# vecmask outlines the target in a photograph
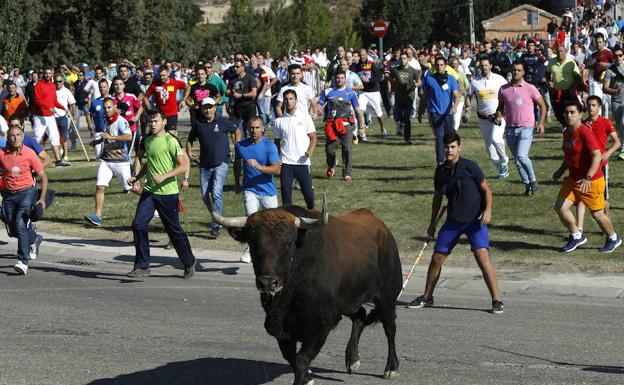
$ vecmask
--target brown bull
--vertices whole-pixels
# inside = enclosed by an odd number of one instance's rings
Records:
[[[325,202],[323,214],[296,206],[291,206],[257,212],[247,218],[224,218],[213,212],[214,219],[223,225],[237,241],[248,243],[262,305],[266,313],[265,330],[276,338],[283,356],[290,364],[295,374],[294,385],[313,384],[309,369],[312,360],[316,357],[330,332],[344,315],[352,319],[352,332],[346,348],[345,365],[349,373],[356,372],[360,365],[358,345],[363,328],[381,320],[387,337],[388,353],[384,375],[386,379],[397,377],[399,363],[395,349],[395,302],[402,285],[402,276],[398,250],[394,237],[383,222],[366,209],[360,209],[344,215],[328,216]],[[373,302],[375,307],[367,314],[363,304]],[[301,342],[300,350],[296,350],[297,342]]]

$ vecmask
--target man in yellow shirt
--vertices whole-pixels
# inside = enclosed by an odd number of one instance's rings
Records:
[[[582,75],[573,57],[569,55],[565,46],[562,44],[557,46],[557,57],[550,59],[547,68],[547,73],[546,77],[549,84],[549,93],[553,111],[557,119],[562,126],[566,126],[566,121],[564,115],[564,104],[568,101],[575,101],[583,105],[578,96],[577,87],[579,81],[582,81]]]

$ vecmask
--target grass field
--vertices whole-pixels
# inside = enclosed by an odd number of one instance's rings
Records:
[[[552,123],[545,133],[534,140],[531,155],[542,191],[534,197],[522,196],[524,189],[514,165],[510,163],[510,176],[505,180],[496,180],[497,171],[487,158],[476,120],[460,128],[463,146],[462,155],[479,162],[494,191],[494,212],[490,228],[491,256],[499,268],[506,266],[529,270],[609,272],[624,272],[623,248],[605,256],[596,250],[605,241],[596,224],[588,216],[584,227],[590,241],[572,254],[559,253],[567,235],[552,208],[560,185],[551,180],[551,175],[561,162],[561,130]],[[403,260],[410,263],[422,244],[430,216],[435,160],[433,140],[430,128],[413,120],[414,145],[408,146],[397,136],[380,140],[376,124],[370,129],[368,142],[353,147],[353,183],[340,180],[340,165],[334,178],[325,178],[324,136],[319,128],[319,145],[313,160],[313,180],[318,205],[324,192],[328,194],[330,213],[337,214],[363,207],[369,208],[386,222],[397,238]],[[87,224],[83,216],[93,212],[96,162],[85,162],[81,152],[72,152],[72,167],[49,169],[48,173],[57,198],[39,227],[46,232],[98,239],[132,240],[130,227],[138,197],[134,195],[121,195],[117,181],[112,181],[106,195],[103,227],[95,228]],[[191,189],[180,194],[187,211],[182,216],[183,225],[195,247],[236,250],[243,250],[242,246],[225,234],[215,241],[207,238],[210,216],[200,199],[197,168],[193,168],[191,179]],[[611,205],[615,231],[624,231],[623,210],[624,195],[622,191],[624,162],[613,159],[611,163]],[[244,215],[241,197],[234,193],[231,167],[224,192],[224,214],[230,216]],[[462,265],[471,263],[472,258],[468,243],[462,241],[448,260],[450,264]],[[153,222],[153,239],[164,242],[167,238],[156,218]],[[303,204],[302,194],[295,191],[295,204]],[[388,132],[394,132],[394,123],[387,120]],[[427,263],[430,255],[428,250],[421,263]]]

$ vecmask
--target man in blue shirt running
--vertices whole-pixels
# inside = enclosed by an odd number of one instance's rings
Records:
[[[424,89],[429,92],[429,114],[430,122],[435,136],[437,165],[439,165],[445,162],[445,157],[443,139],[444,135],[453,131],[453,115],[459,102],[461,97],[457,81],[454,77],[448,74],[446,70],[447,60],[442,56],[435,58],[435,72],[428,71],[424,81]]]

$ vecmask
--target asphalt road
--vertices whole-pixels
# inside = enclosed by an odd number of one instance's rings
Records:
[[[183,281],[179,263],[171,251],[154,248],[153,276],[140,281],[125,278],[123,274],[130,270],[132,258],[127,244],[109,242],[106,248],[65,238],[46,237],[41,254],[25,278],[13,274],[15,244],[1,245],[0,268],[0,385],[74,384],[107,385],[115,384],[186,385],[214,384],[219,385],[292,384],[293,377],[274,340],[263,329],[264,317],[253,282],[251,266],[236,263],[237,253],[211,251],[200,254],[201,266],[193,279]],[[397,343],[401,376],[393,384],[624,384],[622,321],[624,317],[620,288],[602,287],[603,291],[575,290],[579,285],[562,283],[546,277],[537,284],[528,284],[510,275],[501,281],[506,308],[503,315],[490,315],[486,289],[475,270],[462,274],[450,268],[436,295],[436,308],[409,310],[399,306]],[[313,364],[317,384],[386,384],[382,377],[386,356],[385,337],[381,325],[366,328],[360,346],[362,365],[360,374],[346,375],[343,362],[351,322],[347,319],[340,323]],[[424,267],[420,267],[404,298],[411,300],[423,286]],[[595,276],[597,282],[612,282]]]

